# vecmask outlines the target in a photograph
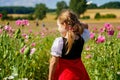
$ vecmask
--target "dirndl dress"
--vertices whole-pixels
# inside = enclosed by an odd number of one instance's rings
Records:
[[[55,80],[90,80],[90,78],[81,59],[81,54],[83,49],[84,43],[85,41],[83,37],[79,36],[80,37],[79,39],[74,41],[73,45],[69,53],[66,55],[66,49],[67,51],[66,47],[66,43],[67,39],[62,37],[60,37],[56,38],[53,44],[51,49],[53,57],[54,56],[58,56],[59,58],[59,60],[56,67],[53,78]]]

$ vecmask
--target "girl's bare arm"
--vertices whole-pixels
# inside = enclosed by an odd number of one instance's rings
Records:
[[[59,57],[52,56],[52,58],[50,59],[49,72],[48,80],[53,80],[54,73],[56,68],[57,62],[58,64]]]

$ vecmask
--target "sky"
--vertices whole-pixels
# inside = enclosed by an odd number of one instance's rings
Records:
[[[36,4],[42,3],[46,4],[47,7],[52,9],[56,8],[56,3],[59,1],[65,1],[68,5],[70,0],[0,0],[0,6],[20,6],[31,7],[35,7]],[[119,1],[120,3],[120,0],[88,0],[86,1],[91,1],[99,6],[105,3],[112,1]]]

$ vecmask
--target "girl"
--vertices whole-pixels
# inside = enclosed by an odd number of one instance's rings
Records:
[[[89,32],[87,28],[87,25],[84,24],[79,22],[78,18],[76,16],[72,11],[68,10],[64,10],[58,17],[57,23],[59,32],[60,32],[61,35],[62,36],[55,39],[51,48],[51,53],[52,57],[50,61],[49,72],[49,76],[48,80],[90,80],[90,79],[84,66],[81,60],[81,55],[83,48],[84,42],[86,42],[88,40],[89,36]]]

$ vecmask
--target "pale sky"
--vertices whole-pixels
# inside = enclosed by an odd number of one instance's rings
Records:
[[[37,4],[42,3],[47,4],[45,5],[49,8],[56,8],[56,3],[59,1],[65,1],[68,5],[70,0],[0,0],[0,6],[22,6],[29,7],[33,7]],[[120,0],[88,0],[86,1],[91,1],[99,6],[100,5],[101,5],[107,2],[114,1],[120,1]]]

